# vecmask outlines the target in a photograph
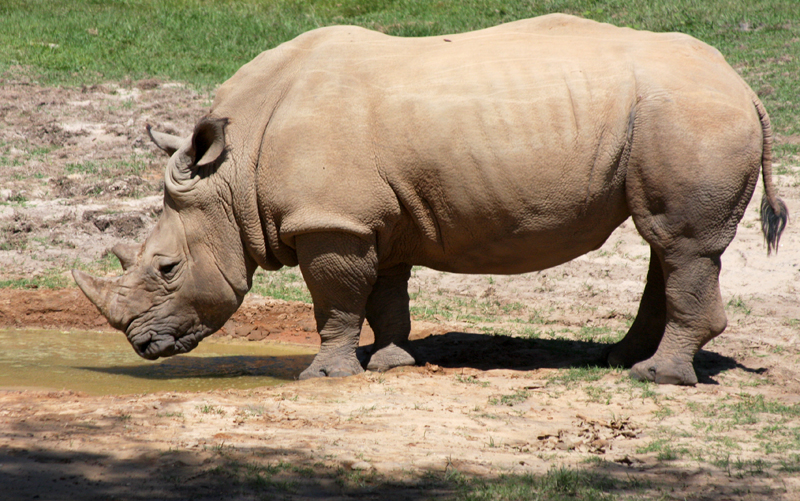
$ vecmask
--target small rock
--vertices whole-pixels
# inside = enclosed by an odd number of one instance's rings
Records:
[[[401,463],[395,462],[380,462],[375,464],[371,466],[379,473],[384,474],[388,474],[396,471],[400,471],[404,469],[405,465]]]
[[[439,471],[444,472],[446,469],[448,463],[446,459],[437,459],[424,459],[414,462],[414,466],[419,469],[425,471]]]
[[[556,449],[567,451],[574,449],[575,446],[574,443],[568,440],[558,442],[555,446]]]
[[[482,465],[466,463],[467,464],[460,464],[457,469],[459,472],[470,475],[475,476],[485,476],[491,473],[490,469]]]
[[[257,329],[252,331],[247,335],[247,339],[251,341],[260,341],[264,339],[268,336],[268,333],[260,329]]]
[[[369,463],[365,461],[359,461],[357,462],[352,464],[351,467],[352,470],[363,471],[372,469],[372,465]]]
[[[505,445],[512,448],[522,449],[530,445],[528,440],[516,438],[511,438],[505,441]]]
[[[235,332],[236,337],[245,337],[249,335],[253,330],[253,327],[249,325],[241,325],[236,327],[234,332]]]
[[[640,459],[626,455],[620,455],[612,457],[613,462],[621,464],[630,466],[630,465],[642,463]]]
[[[427,371],[431,373],[436,373],[441,371],[442,369],[441,367],[435,364],[429,363],[431,362],[426,362],[425,367],[426,371]]]

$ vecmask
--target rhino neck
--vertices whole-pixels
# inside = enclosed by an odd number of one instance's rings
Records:
[[[259,208],[258,201],[256,173],[258,168],[257,160],[253,161],[251,155],[258,155],[250,152],[247,148],[251,141],[232,143],[240,146],[244,145],[244,150],[234,152],[235,166],[229,174],[229,184],[231,191],[232,210],[235,220],[239,227],[245,251],[254,262],[261,268],[272,271],[282,268],[284,264],[275,255],[270,248],[269,240],[265,234],[265,229],[271,225],[265,225],[262,219],[262,212]]]
[[[235,159],[229,179],[233,197],[233,212],[241,231],[245,249],[259,266],[267,270],[277,270],[285,266],[295,266],[297,262],[293,249],[289,248],[278,239],[274,215],[267,210],[259,180],[268,167],[265,147],[270,121],[292,79],[293,72],[286,67],[287,54],[277,49],[269,52],[269,57],[261,58],[243,67],[217,91],[211,114],[230,118],[227,130],[229,153]],[[257,107],[252,106],[253,97],[256,93],[264,101]],[[270,87],[265,89],[265,82],[269,82]]]

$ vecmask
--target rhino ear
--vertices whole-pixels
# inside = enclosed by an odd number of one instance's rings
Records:
[[[172,157],[165,178],[165,184],[168,191],[176,196],[190,192],[197,181],[213,172],[213,167],[225,154],[225,128],[229,119],[206,116],[198,122],[190,140],[182,145],[177,154]]]
[[[192,138],[192,150],[188,153],[193,154],[195,167],[202,167],[213,164],[222,156],[225,151],[225,128],[228,122],[228,118],[214,118],[207,115],[196,124]]]
[[[148,134],[154,144],[171,156],[186,143],[187,139],[169,134],[153,131],[151,125],[147,123],[146,128]]]

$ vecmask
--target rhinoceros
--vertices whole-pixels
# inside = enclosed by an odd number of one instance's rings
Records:
[[[467,33],[419,38],[398,38],[352,26],[317,28],[256,57],[219,88],[210,111],[197,122],[190,137],[182,138],[148,129],[153,142],[171,156],[165,169],[164,213],[142,246],[114,246],[125,272],[117,278],[97,278],[74,270],[75,281],[114,327],[124,331],[136,352],[147,360],[187,352],[225,323],[243,301],[257,267],[270,270],[299,265],[312,297],[321,350],[299,378],[350,376],[364,371],[355,352],[365,317],[375,332],[375,345],[365,368],[379,371],[416,362],[408,340],[410,328],[408,280],[414,264],[454,273],[518,274],[554,267],[596,249],[630,216],[652,253],[639,311],[627,335],[607,351],[608,364],[631,367],[632,377],[662,383],[695,385],[694,354],[727,327],[719,286],[720,256],[733,238],[761,172],[765,190],[761,215],[768,251],[776,249],[789,213],[776,194],[771,175],[772,134],[768,115],[756,95],[715,49],[685,34],[636,31],[564,15],[548,15]]]

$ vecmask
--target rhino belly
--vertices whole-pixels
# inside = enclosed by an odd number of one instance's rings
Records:
[[[538,217],[522,214],[515,218],[507,214],[497,214],[493,217],[484,217],[473,220],[463,220],[461,224],[442,229],[441,240],[435,242],[421,238],[420,252],[410,259],[413,263],[442,271],[461,273],[513,274],[537,271],[562,264],[602,246],[614,230],[629,216],[623,195],[621,192],[613,201],[588,213],[582,214],[574,210],[570,213],[560,212]]]

